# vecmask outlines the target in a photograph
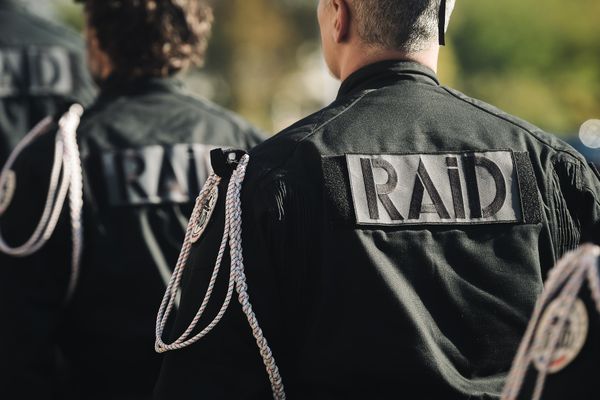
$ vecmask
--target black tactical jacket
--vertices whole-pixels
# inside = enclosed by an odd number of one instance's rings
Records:
[[[9,286],[2,295],[2,300],[10,301],[11,307],[5,319],[12,329],[3,329],[2,343],[8,343],[8,357],[0,359],[0,366],[14,365],[1,379],[6,379],[0,391],[18,387],[27,399],[48,398],[58,390],[57,378],[51,374],[55,365],[54,348],[58,347],[67,372],[62,378],[69,393],[58,391],[56,399],[149,399],[159,371],[160,358],[154,351],[154,321],[171,269],[175,265],[192,203],[211,168],[207,155],[213,146],[239,147],[248,149],[260,141],[260,136],[255,129],[238,117],[206,101],[187,94],[175,79],[143,79],[132,82],[111,78],[103,86],[99,98],[85,113],[78,131],[78,139],[84,167],[84,252],[79,283],[74,296],[65,308],[64,301],[70,268],[70,225],[66,210],[54,236],[42,251],[25,259],[2,258],[1,263],[4,282]],[[3,234],[17,244],[30,235],[41,211],[47,188],[54,136],[47,135],[24,153],[16,168],[18,192],[2,222]]]
[[[253,150],[242,195],[244,256],[251,301],[277,361],[290,399],[497,399],[546,274],[560,254],[590,237],[600,217],[600,181],[582,157],[569,146],[531,125],[451,89],[440,86],[433,72],[415,63],[387,61],[366,67],[345,80],[335,103],[301,121]],[[156,391],[156,399],[271,399],[267,376],[251,332],[235,299],[223,320],[202,342],[166,356]],[[222,233],[225,181],[220,184],[220,199],[204,237],[194,246],[183,285],[183,296],[172,337],[178,337],[196,313],[213,267]],[[225,294],[213,294],[213,316]]]
[[[39,121],[45,117],[63,111],[66,105],[73,102],[77,102],[87,105],[92,99],[95,91],[86,69],[82,43],[77,34],[63,27],[30,14],[14,0],[0,0],[0,162],[3,162],[19,140]]]

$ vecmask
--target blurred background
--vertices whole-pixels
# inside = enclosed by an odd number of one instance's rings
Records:
[[[592,158],[595,153],[581,145],[577,137],[583,123],[592,119],[600,119],[600,0],[504,0],[500,1],[458,0],[449,32],[448,44],[442,51],[440,74],[442,83],[495,105],[569,141]],[[216,23],[206,65],[186,78],[195,92],[236,111],[267,132],[275,132],[331,102],[340,84],[329,76],[321,56],[316,19],[316,0],[215,0]],[[64,22],[77,30],[82,29],[82,9],[70,0],[27,0],[32,9],[50,18]],[[584,126],[600,134],[598,121]]]

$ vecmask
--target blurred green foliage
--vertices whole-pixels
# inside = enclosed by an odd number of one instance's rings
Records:
[[[561,135],[574,135],[584,120],[600,116],[600,2],[596,0],[572,0],[568,2],[556,0],[458,0],[450,28],[448,46],[442,50],[440,73],[442,82],[530,121],[548,131]],[[192,86],[217,102],[235,110],[266,130],[278,130],[290,122],[314,111],[333,99],[337,85],[328,80],[323,64],[318,61],[319,43],[315,12],[317,1],[295,0],[215,0],[216,23],[206,67],[189,78]],[[80,10],[66,0],[58,0],[60,17],[78,30],[82,27]]]
[[[453,85],[472,96],[480,98],[530,121],[551,132],[563,135],[576,133],[581,123],[590,118],[600,116],[600,2],[596,0],[538,0],[534,1],[512,0],[493,1],[471,0],[458,0],[455,17],[450,28],[450,46],[455,54],[457,75]]]

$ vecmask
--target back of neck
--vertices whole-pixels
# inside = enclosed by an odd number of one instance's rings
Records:
[[[410,61],[418,63],[427,67],[437,73],[439,50],[439,45],[432,45],[431,48],[415,53],[407,53],[399,51],[364,46],[351,48],[341,57],[342,61],[340,64],[340,79],[343,81],[351,74],[366,66],[379,62],[389,60]]]

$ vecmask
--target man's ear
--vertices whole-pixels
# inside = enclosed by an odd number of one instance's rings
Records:
[[[334,31],[334,38],[337,43],[341,43],[347,40],[349,35],[350,23],[350,9],[347,0],[331,0],[331,5],[333,8],[335,14]]]

